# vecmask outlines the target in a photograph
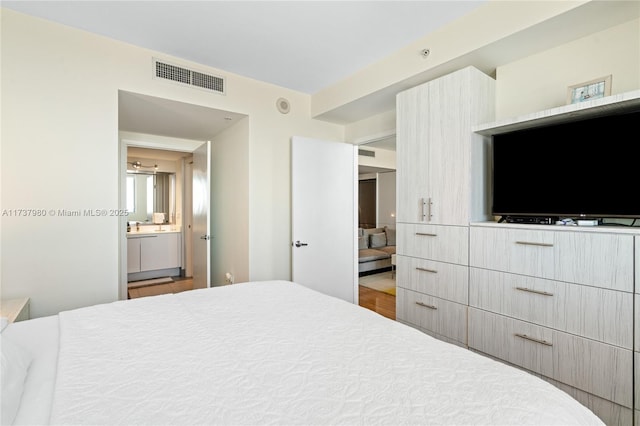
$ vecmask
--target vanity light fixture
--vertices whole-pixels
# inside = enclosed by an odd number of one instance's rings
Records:
[[[144,165],[139,161],[135,161],[127,163],[132,165],[131,166],[135,169],[138,170],[142,168],[152,168],[157,171],[158,170],[158,166],[159,165],[155,164],[152,166]]]

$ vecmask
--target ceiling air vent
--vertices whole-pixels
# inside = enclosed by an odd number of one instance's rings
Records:
[[[224,78],[208,74],[178,66],[165,62],[154,59],[154,74],[156,78],[161,78],[184,84],[201,88],[223,94],[225,93],[225,82]]]
[[[375,157],[375,151],[372,151],[361,149],[358,150],[358,155],[360,156]]]

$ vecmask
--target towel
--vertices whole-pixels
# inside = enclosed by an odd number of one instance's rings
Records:
[[[165,215],[164,213],[160,213],[154,212],[153,215],[153,223],[156,224],[163,224],[165,220]]]

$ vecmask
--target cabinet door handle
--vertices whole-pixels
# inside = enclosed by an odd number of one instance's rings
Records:
[[[430,233],[426,233],[416,232],[415,235],[418,236],[425,236],[436,237],[437,235],[438,234]]]
[[[525,334],[515,333],[514,335],[517,337],[534,342],[548,346],[552,346],[552,343],[545,340],[533,338]]]
[[[434,310],[437,310],[437,307],[433,305],[429,305],[422,302],[417,301],[415,304],[420,306]]]
[[[433,273],[437,273],[437,270],[428,269],[426,268],[416,267],[415,269],[419,271],[421,271]]]
[[[431,208],[432,204],[431,198],[422,198],[421,201],[421,213],[422,221],[430,221],[432,216]],[[426,212],[425,209],[425,205],[426,207]]]
[[[553,293],[549,293],[549,292],[531,289],[523,287],[515,287],[515,289],[526,292],[533,293],[546,296],[553,296]]]
[[[520,241],[516,241],[516,244],[524,245],[528,245],[546,247],[553,247],[553,244],[545,243],[534,242]]]

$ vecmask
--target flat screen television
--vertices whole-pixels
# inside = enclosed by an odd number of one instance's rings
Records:
[[[492,135],[492,214],[503,218],[514,217],[585,218],[640,218],[640,110],[559,123]]]

